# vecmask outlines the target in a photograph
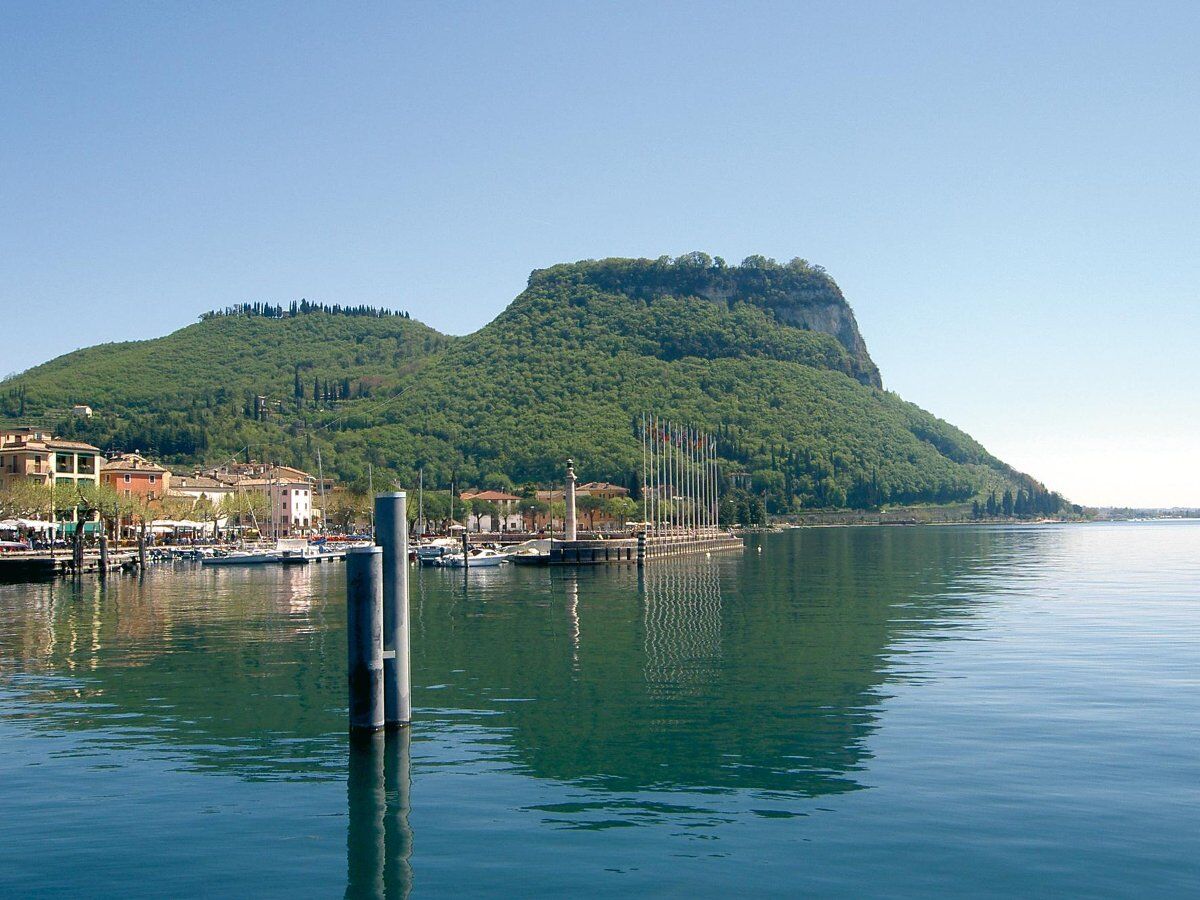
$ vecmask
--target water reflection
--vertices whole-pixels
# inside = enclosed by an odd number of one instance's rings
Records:
[[[522,568],[474,579],[464,596],[460,578],[414,569],[414,698],[427,725],[470,726],[491,735],[486,752],[535,777],[615,791],[755,789],[808,797],[856,789],[889,679],[914,675],[920,661],[905,661],[906,637],[965,624],[997,575],[1036,562],[1039,544],[1028,536],[968,529],[851,531],[830,529],[769,538],[762,554],[753,542],[745,555],[658,561],[639,573],[630,566],[562,572]],[[331,779],[345,772],[344,576],[340,565],[261,570],[156,568],[143,580],[123,576],[0,588],[0,716],[20,716],[34,726],[87,731],[97,743],[137,745],[180,755],[186,768],[258,779]]]
[[[708,558],[678,558],[658,561],[645,570],[641,581],[643,609],[644,657],[643,672],[650,696],[659,699],[681,692],[695,693],[718,674],[721,654],[722,632],[720,566]]]
[[[406,728],[385,733],[352,736],[349,745],[347,785],[347,873],[345,898],[405,898],[409,896],[413,881],[412,863],[413,835],[409,819],[411,808],[411,731]]]

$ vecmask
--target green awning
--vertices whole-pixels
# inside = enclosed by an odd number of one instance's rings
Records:
[[[101,527],[101,522],[84,522],[84,534],[95,534],[99,532]],[[72,522],[59,524],[60,532],[64,535],[74,535],[76,528],[76,523]]]

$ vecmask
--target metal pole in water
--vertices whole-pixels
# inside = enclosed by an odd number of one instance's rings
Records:
[[[346,557],[347,589],[347,623],[349,714],[349,723],[351,731],[377,731],[384,726],[383,662],[383,608],[382,549],[378,547],[349,548]]]
[[[105,529],[107,523],[102,520],[99,538],[99,563],[100,567],[99,574],[102,579],[106,578],[108,572],[109,560],[107,534]]]
[[[408,584],[408,529],[406,492],[392,492],[376,495],[375,500],[376,543],[382,548],[383,652],[385,722],[390,727],[406,726],[411,719],[410,650]]]

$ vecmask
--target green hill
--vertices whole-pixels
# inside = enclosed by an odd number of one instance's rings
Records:
[[[884,390],[847,303],[827,273],[798,259],[784,266],[756,256],[737,266],[692,253],[674,259],[586,261],[533,272],[526,290],[492,323],[464,338],[447,337],[405,317],[372,311],[242,306],[156,340],[95,347],[62,357],[0,383],[0,413],[10,417],[86,402],[98,411],[94,419],[63,421],[59,430],[116,449],[142,449],[177,465],[217,461],[239,453],[311,468],[319,446],[327,470],[354,482],[373,464],[379,485],[389,475],[408,485],[423,466],[428,484],[508,485],[560,478],[564,458],[572,455],[582,476],[637,485],[641,451],[634,424],[645,409],[717,432],[724,472],[745,471],[772,513],[806,508],[965,501],[990,488],[1044,494],[1044,488],[1003,464],[962,431]]]

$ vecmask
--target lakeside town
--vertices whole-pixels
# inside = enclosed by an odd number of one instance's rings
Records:
[[[243,545],[289,539],[332,540],[370,537],[372,494],[292,466],[256,461],[226,461],[180,473],[137,451],[106,454],[92,444],[62,438],[36,425],[0,429],[0,549],[12,552],[53,550],[57,547],[89,548],[107,542],[117,551],[123,546]],[[640,511],[627,486],[594,481],[572,484],[573,508],[568,516],[566,486],[527,485],[520,493],[482,487],[436,490],[418,486],[409,509],[410,528],[415,536],[470,532],[480,540],[508,542],[565,533],[577,514],[580,532],[598,536],[624,534]]]

